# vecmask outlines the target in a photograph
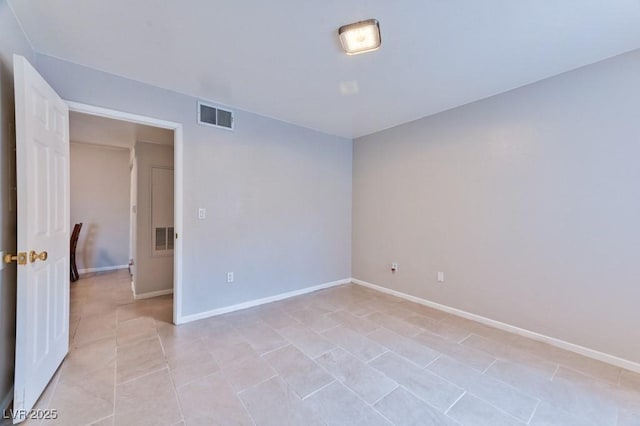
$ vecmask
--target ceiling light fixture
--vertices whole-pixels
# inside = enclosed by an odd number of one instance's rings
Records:
[[[381,44],[381,39],[378,19],[373,19],[366,20],[342,26],[338,30],[339,37],[343,48],[348,55],[353,55],[377,50]]]

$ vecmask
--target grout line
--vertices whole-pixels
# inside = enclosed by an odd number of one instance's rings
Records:
[[[523,422],[522,420],[514,415],[509,413],[503,408],[499,407],[485,399],[481,398],[478,396],[474,395],[474,396],[487,404],[503,414],[521,423]]]
[[[560,364],[559,363],[551,376],[550,381],[553,381],[560,368]]]
[[[167,373],[169,376],[169,380],[171,383],[171,387],[173,390],[173,394],[175,397],[178,404],[178,408],[180,411],[180,419],[186,423],[184,416],[184,410],[182,407],[182,402],[178,393],[178,389],[171,373],[171,368],[169,368],[169,360],[167,356],[167,352],[162,341],[162,338],[160,338],[160,334],[158,331],[158,325],[154,318],[153,325],[156,331],[155,337],[160,341],[160,349],[162,349],[162,356],[164,360],[165,365],[167,369]],[[114,421],[115,419],[115,413],[114,415]]]
[[[501,377],[488,375],[486,377],[503,385],[509,388],[514,389],[525,396],[540,401],[544,400],[532,391],[526,386],[520,387],[521,385],[518,380],[518,384],[514,384],[506,381]],[[548,380],[541,376],[536,373],[532,373],[537,376],[538,379],[543,380]]]
[[[373,409],[375,413],[377,413],[381,417],[389,422],[389,424],[394,425],[396,425],[391,419],[387,417],[381,412],[376,408],[372,406],[371,408]]]
[[[313,329],[311,325],[307,326],[305,324],[305,327],[309,329],[311,331],[319,335],[321,335],[326,332],[334,329],[338,327],[342,326],[342,324],[336,324],[338,325],[331,326],[327,328],[319,330],[317,330]]]
[[[242,398],[239,397],[239,393],[236,393],[236,397],[244,409],[249,418],[254,426],[258,424],[257,423],[243,401]]]
[[[245,392],[269,381],[280,376],[278,372],[275,372],[277,373],[257,383],[239,391],[235,391],[236,395],[240,395],[240,394]],[[221,370],[222,375],[226,378]]]
[[[400,383],[399,385],[396,381],[396,386],[390,391],[386,393],[373,402],[368,405],[372,406],[372,407],[383,399],[390,395],[392,393],[397,389],[400,388]]]
[[[443,354],[438,352],[438,356],[428,363],[421,369],[423,370],[427,370],[429,366],[430,366],[436,362],[438,360],[444,356],[446,356]],[[430,369],[429,372],[431,372]],[[457,360],[456,362],[458,362]]]
[[[262,358],[265,356],[282,349],[288,347],[288,346],[292,346],[299,350],[295,345],[287,340],[287,343],[282,346],[279,347],[268,351],[261,354],[256,354],[259,356],[258,357]],[[250,345],[249,342],[244,342],[246,343]]]
[[[499,412],[515,420],[520,423],[522,423],[521,419],[517,418],[516,416],[509,413],[504,409],[487,400],[476,394],[469,392],[468,391],[469,395],[470,395],[483,402]],[[517,390],[519,389],[513,388]]]
[[[372,408],[371,404],[369,404],[358,394],[352,389],[344,383],[339,380],[335,380],[333,381],[337,383],[349,393],[364,404],[364,405],[369,406]],[[332,384],[331,383],[326,386],[323,387],[323,388],[328,386]],[[322,389],[318,389],[319,392]],[[395,387],[397,388],[399,385]]]
[[[357,333],[362,335],[367,338],[371,335],[381,330],[383,330],[392,331],[376,323],[372,322],[372,324],[376,325],[377,328],[369,332]],[[352,330],[352,331],[356,332],[353,330]]]
[[[323,389],[329,386],[335,382],[337,382],[337,379],[333,378],[333,380],[325,385],[324,385],[307,395],[303,398],[300,399],[303,400],[303,401],[322,390]]]
[[[542,400],[539,399],[538,402],[534,408],[534,409],[529,418],[527,422],[526,423],[527,425],[530,424],[537,411],[538,407],[541,405],[542,401]]]
[[[433,403],[427,400],[421,396],[419,396],[410,389],[407,388],[401,385],[398,387],[400,387],[405,391],[435,411],[442,413],[446,416],[446,412],[462,398],[467,392],[463,388],[463,393],[454,402],[451,407],[445,411],[444,412],[438,408],[433,405]]]
[[[123,385],[128,384],[139,379],[145,378],[151,375],[159,372],[166,369],[170,372],[168,364],[167,365],[166,360],[163,366],[153,370],[145,373],[141,375],[120,383],[116,383],[116,386],[120,386]]]
[[[425,366],[425,368],[423,371],[436,377],[453,386],[461,389],[466,393],[468,392],[467,391],[464,386],[461,385],[456,382],[450,380],[442,375],[438,374],[438,372],[431,370],[427,370]],[[477,372],[479,377],[480,375],[481,377],[481,373]]]
[[[167,372],[176,401],[180,411],[181,419],[182,422],[187,422],[185,421],[184,410],[182,404],[177,391],[177,388],[173,379],[173,377],[170,369],[167,363]],[[164,352],[164,347],[163,350]]]
[[[367,364],[368,364],[372,362],[386,354],[392,351],[390,351],[390,350],[385,347],[386,350],[382,353],[369,360],[364,363]]]
[[[205,375],[204,375],[193,378],[193,379],[186,382],[177,387],[176,386],[176,390],[182,388],[195,382],[204,379],[208,378],[212,376],[219,375],[224,378],[222,374],[222,370],[220,369],[216,371]]]
[[[463,338],[457,341],[456,342],[456,343],[461,344],[468,339],[474,335],[474,334],[475,333],[471,332]],[[478,336],[481,337],[483,336]]]
[[[445,415],[449,414],[448,413],[453,407],[454,406],[467,394],[467,390],[463,390],[463,392],[444,412]]]
[[[162,346],[162,340],[159,335],[159,334],[156,333],[156,335],[143,337],[133,341],[118,345],[117,342],[117,336],[115,336],[116,340],[116,345],[118,348],[127,347],[134,346],[132,345],[138,344],[145,341],[150,341],[156,339],[160,341],[161,348]],[[164,355],[164,348],[162,348],[163,352],[163,357]]]
[[[498,362],[498,359],[496,357],[482,372],[482,374],[486,374],[491,367]]]
[[[578,369],[568,365],[560,363],[558,367],[564,368],[584,377],[589,380],[597,383],[607,385],[620,386],[621,384],[622,369],[620,367],[617,377],[615,381],[611,381],[580,369]]]
[[[263,353],[258,355],[259,357],[275,352],[284,348],[291,345],[294,346],[296,346],[294,344],[283,337],[283,339],[287,342],[281,346],[278,347]],[[247,340],[247,343],[251,346],[249,342]]]
[[[428,363],[424,365],[420,364],[416,361],[410,359],[398,352],[393,351],[393,353],[403,360],[409,363],[413,366],[418,368],[419,369],[424,371],[434,360],[429,361]],[[440,357],[440,355],[437,356]]]

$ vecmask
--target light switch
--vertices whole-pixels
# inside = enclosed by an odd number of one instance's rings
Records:
[[[198,211],[198,219],[205,219],[206,217],[206,209],[204,208],[199,208]]]

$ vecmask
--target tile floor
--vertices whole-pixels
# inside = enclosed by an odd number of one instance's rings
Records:
[[[355,285],[346,285],[176,327],[171,324],[172,297],[133,301],[126,271],[96,275],[72,284],[71,329],[71,351],[36,407],[58,409],[60,418],[45,424],[84,425],[315,425],[330,424],[363,425],[612,425],[640,425],[640,375]]]

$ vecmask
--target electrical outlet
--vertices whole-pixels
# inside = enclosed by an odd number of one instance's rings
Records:
[[[444,272],[437,272],[437,281],[441,283],[444,283],[445,279],[444,276]]]
[[[198,219],[202,219],[201,220],[206,218],[206,209],[204,208],[198,208]]]
[[[396,263],[392,263],[391,266],[391,271],[395,273],[396,271],[397,273],[398,268],[398,264]]]
[[[234,272],[228,272],[227,275],[227,283],[233,283],[234,281]]]

